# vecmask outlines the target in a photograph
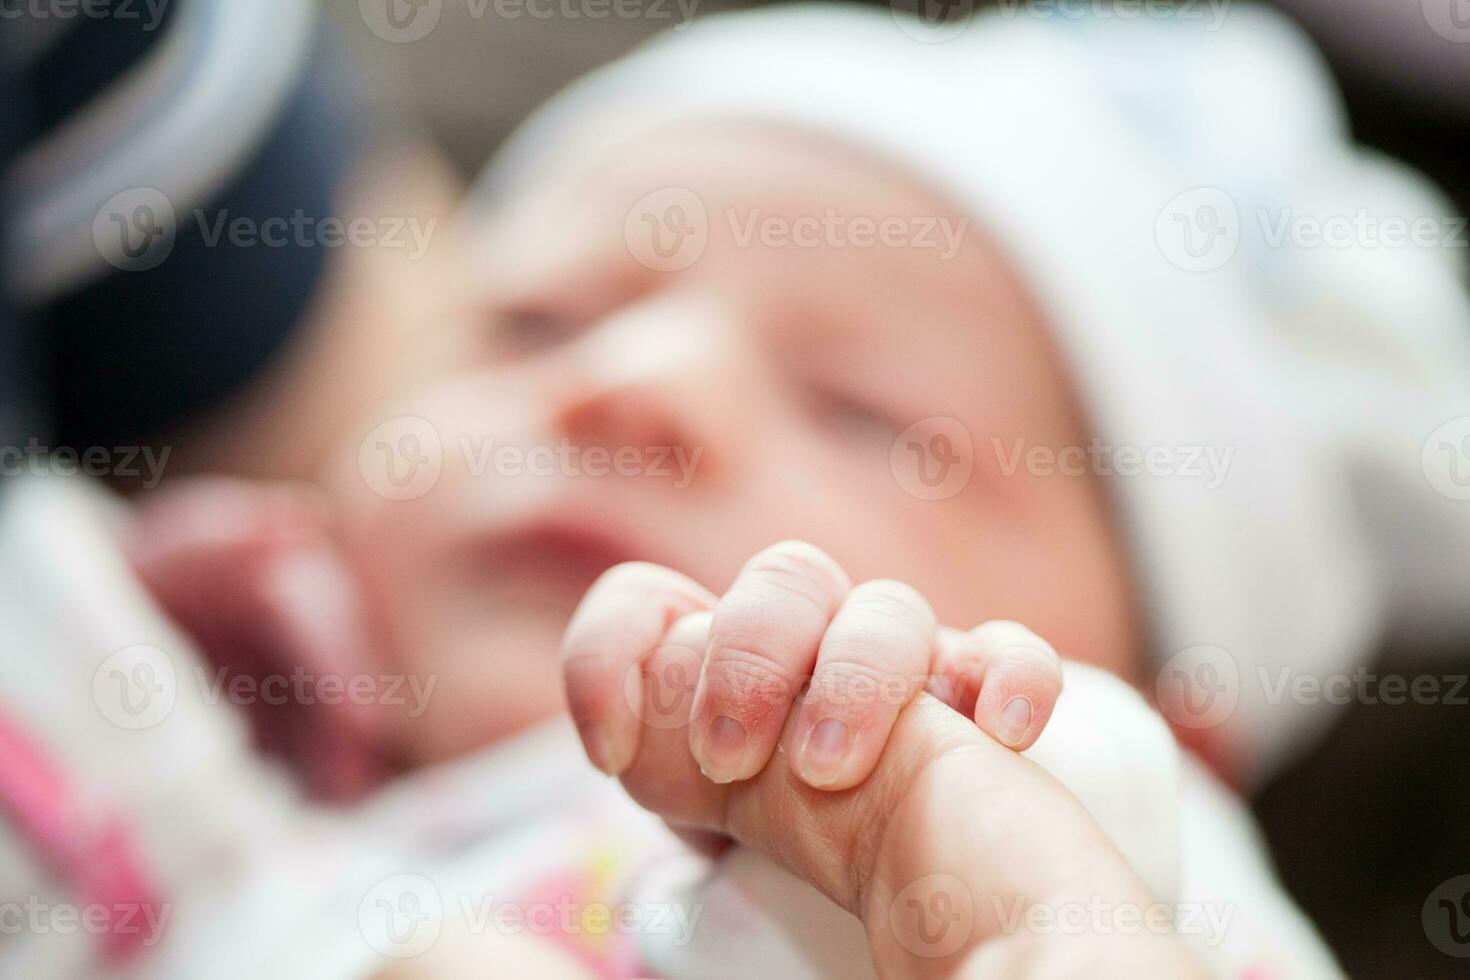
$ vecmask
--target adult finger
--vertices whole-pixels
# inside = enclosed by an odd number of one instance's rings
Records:
[[[718,785],[703,778],[678,731],[649,729],[633,764],[623,774],[623,783],[636,800],[680,825],[728,835],[791,870],[864,921],[879,973],[884,979],[957,976],[972,951],[1005,934],[1010,913],[1038,903],[1059,909],[1101,897],[1145,907],[1152,902],[1145,887],[1075,797],[1038,766],[979,731],[969,720],[922,693],[901,710],[870,777],[847,792],[813,790],[783,760],[771,763],[750,780]]]

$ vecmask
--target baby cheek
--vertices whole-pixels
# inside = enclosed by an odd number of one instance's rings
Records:
[[[407,651],[403,669],[418,680],[420,696],[415,710],[401,710],[407,754],[420,763],[440,761],[487,746],[565,710],[557,648],[562,625],[545,616],[531,614],[516,619],[467,617]]]

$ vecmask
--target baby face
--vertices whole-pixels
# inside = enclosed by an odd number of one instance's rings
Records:
[[[1050,639],[1063,656],[1098,663],[1127,677],[1139,648],[1130,583],[1103,489],[1094,477],[1027,471],[1026,450],[1087,445],[1088,433],[1039,309],[982,229],[915,182],[850,148],[782,129],[730,124],[676,127],[593,164],[544,172],[507,195],[480,252],[482,342],[471,363],[370,420],[364,431],[386,419],[385,454],[400,446],[438,464],[438,477],[388,500],[363,466],[375,447],[355,445],[331,482],[347,506],[347,533],[399,669],[440,677],[432,707],[412,723],[408,738],[421,758],[439,758],[477,746],[559,710],[558,642],[576,601],[599,573],[619,560],[654,560],[721,591],[753,552],[784,538],[801,538],[826,550],[854,577],[904,579],[928,598],[942,623],[963,627],[994,618],[1019,620]]]

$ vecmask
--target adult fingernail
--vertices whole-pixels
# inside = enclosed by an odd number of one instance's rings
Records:
[[[836,718],[827,718],[818,723],[808,735],[797,760],[798,770],[804,781],[813,786],[828,785],[837,779],[851,746],[851,735],[846,725]]]
[[[739,766],[743,758],[747,741],[747,734],[740,722],[733,718],[724,715],[715,717],[708,727],[702,749],[701,771],[715,783],[727,783],[733,781],[739,773]]]

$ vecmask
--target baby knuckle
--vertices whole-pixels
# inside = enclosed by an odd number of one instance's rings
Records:
[[[746,570],[764,581],[802,596],[824,610],[830,609],[850,590],[850,583],[846,574],[837,562],[820,549],[808,543],[799,541],[783,541],[761,551],[747,563]]]
[[[718,659],[712,657],[705,668],[710,696],[732,705],[758,706],[762,705],[789,704],[794,696],[794,682],[784,671],[780,662],[761,651],[745,648],[727,647],[720,650]]]
[[[926,599],[912,587],[900,582],[885,580],[875,580],[861,584],[854,589],[849,602],[864,613],[884,619],[900,627],[906,634],[917,634],[926,640],[935,628],[935,617]]]

